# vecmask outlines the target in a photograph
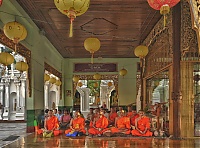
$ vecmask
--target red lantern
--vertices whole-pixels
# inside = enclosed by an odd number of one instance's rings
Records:
[[[0,7],[2,5],[3,1],[4,0],[0,0]]]
[[[160,12],[163,16],[164,14],[164,27],[166,23],[165,15],[169,13],[171,7],[175,6],[179,1],[180,3],[180,0],[147,0],[149,4],[152,8],[156,10],[160,10]]]

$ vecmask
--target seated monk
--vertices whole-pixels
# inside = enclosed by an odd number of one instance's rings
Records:
[[[109,126],[114,126],[115,123],[115,119],[119,116],[118,115],[114,107],[113,108],[112,106],[111,111],[108,118],[109,122]]]
[[[140,110],[139,112],[139,116],[135,121],[135,129],[131,132],[133,136],[152,136],[152,132],[150,132],[150,122],[148,117],[144,116],[144,111]]]
[[[90,127],[88,131],[89,135],[94,136],[92,135],[96,135],[101,136],[106,128],[107,128],[108,124],[108,119],[104,116],[103,112],[98,113],[97,111],[97,115],[94,119],[94,120],[90,125]]]
[[[86,133],[85,126],[84,128],[85,123],[85,119],[82,117],[81,116],[80,112],[78,111],[76,111],[73,119],[71,119],[70,124],[70,129],[65,130],[66,137],[67,136],[75,136],[73,137],[80,135],[80,136]]]
[[[118,116],[115,120],[115,127],[113,127],[109,128],[104,131],[104,135],[108,136],[108,135],[110,136],[114,134],[130,134],[131,130],[130,132],[131,125],[130,127],[130,118],[125,116],[127,115],[126,114],[124,110],[123,109],[120,113],[119,118]]]
[[[135,111],[137,110],[132,110],[133,113],[131,117],[130,115],[130,120],[132,129],[135,129],[135,121],[139,116],[139,114]]]
[[[127,109],[128,111],[126,116],[129,117],[133,116],[132,107],[130,106],[129,105]]]
[[[52,135],[56,136],[60,134],[58,133],[60,133],[58,129],[59,129],[59,122],[57,117],[53,115],[53,111],[51,110],[49,110],[48,113],[48,117],[45,119],[43,133],[43,137],[51,137]]]

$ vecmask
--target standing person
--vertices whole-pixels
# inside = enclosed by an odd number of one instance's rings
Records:
[[[139,112],[139,116],[135,121],[135,129],[131,132],[133,136],[152,136],[152,132],[150,132],[150,123],[149,118],[144,115],[144,111],[140,110]]]

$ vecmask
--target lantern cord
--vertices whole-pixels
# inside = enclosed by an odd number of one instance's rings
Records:
[[[73,20],[75,19],[71,18],[70,21],[71,22],[70,25],[70,30],[69,37],[73,37]]]
[[[93,61],[94,53],[92,53],[91,58],[91,62],[93,65]]]
[[[164,27],[166,27],[166,19],[167,19],[166,15],[162,15],[164,16]]]

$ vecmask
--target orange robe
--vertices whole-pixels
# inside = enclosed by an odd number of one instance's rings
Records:
[[[111,127],[111,129],[110,129],[112,133],[121,133],[121,130],[119,129],[126,129],[128,130],[124,133],[126,134],[130,134],[130,126],[131,128],[130,123],[130,118],[128,117],[119,117],[116,122],[117,122],[116,125],[118,127]]]
[[[131,117],[133,114],[133,112],[127,112],[127,117]]]
[[[53,134],[54,132],[54,136],[61,134],[60,133],[60,131],[58,130],[54,130],[58,128],[59,128],[59,122],[57,117],[56,116],[52,116],[51,118],[45,120],[46,124],[45,122],[46,126],[47,131],[48,130],[50,130],[54,129]],[[43,129],[38,129],[37,133],[40,134],[42,134],[44,132]]]
[[[75,119],[71,119],[73,120],[72,123],[72,128],[80,132],[83,132],[85,134],[86,133],[85,126],[85,119],[81,117]],[[65,129],[65,134],[67,134],[71,132],[73,130],[71,129],[67,129],[66,131]]]
[[[105,128],[106,129],[108,125],[108,119],[104,116],[103,116],[97,120],[94,124],[95,124],[94,127],[90,127],[88,131],[89,134],[94,135],[102,134],[104,131]],[[94,128],[100,128],[104,130],[99,131],[98,129],[96,129]]]
[[[118,116],[118,115],[115,111],[114,113],[110,113],[109,119],[109,121],[110,119],[109,124],[115,123],[116,116],[117,118]]]
[[[137,122],[137,127],[140,131],[144,132],[147,127],[147,130],[144,134],[140,133],[137,129],[133,130],[131,131],[133,132],[131,132],[133,136],[152,136],[152,132],[150,132],[149,128],[150,130],[150,122],[148,117],[144,117],[142,118],[135,122]]]
[[[134,126],[135,126],[135,121],[139,116],[139,114],[135,114],[132,118],[131,116],[130,122],[131,120],[131,125]]]

